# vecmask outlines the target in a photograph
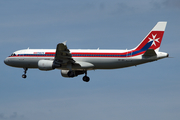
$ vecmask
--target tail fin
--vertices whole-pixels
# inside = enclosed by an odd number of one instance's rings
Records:
[[[155,51],[159,51],[159,50],[163,36],[166,26],[167,22],[158,22],[155,26],[148,34],[139,45],[135,48],[133,49],[136,50],[140,50],[145,48],[148,49],[154,49]]]

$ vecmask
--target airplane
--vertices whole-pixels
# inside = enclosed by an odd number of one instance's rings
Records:
[[[61,70],[61,75],[64,77],[72,78],[82,74],[85,74],[84,78],[83,76],[83,81],[87,82],[91,79],[87,76],[87,71],[89,70],[104,69],[113,69],[122,68],[139,65],[139,64],[143,64],[149,62],[156,61],[163,58],[169,57],[169,54],[164,52],[159,52],[160,47],[163,36],[166,26],[167,22],[165,21],[159,21],[154,27],[147,35],[138,46],[132,49],[128,50],[122,50],[100,49],[68,49],[66,42],[61,43],[57,44],[57,45],[56,49],[25,49],[16,51],[4,60],[4,63],[9,66],[15,67],[22,68],[24,69],[24,73],[21,78],[26,78],[27,76],[26,75],[28,68],[38,68],[39,70],[46,71],[50,70],[59,69]]]

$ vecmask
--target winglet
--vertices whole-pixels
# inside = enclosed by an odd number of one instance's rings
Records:
[[[63,44],[66,45],[67,41],[64,41]]]

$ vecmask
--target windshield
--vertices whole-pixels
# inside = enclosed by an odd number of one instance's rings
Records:
[[[11,56],[16,56],[16,54],[14,53],[12,53]]]

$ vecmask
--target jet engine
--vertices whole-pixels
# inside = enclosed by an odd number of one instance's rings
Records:
[[[38,67],[39,69],[44,71],[53,70],[54,69],[53,64],[53,60],[39,60],[38,63]]]
[[[61,75],[64,77],[76,77],[77,76],[85,73],[85,71],[75,70],[61,70]]]

